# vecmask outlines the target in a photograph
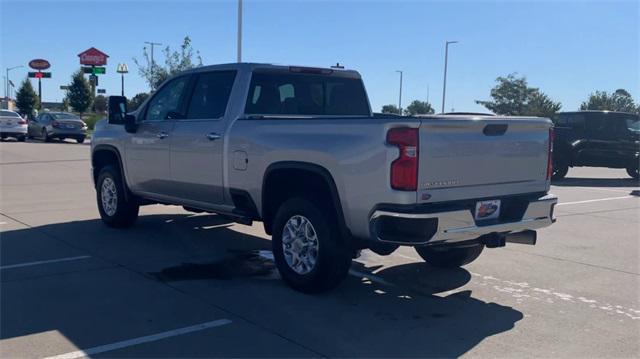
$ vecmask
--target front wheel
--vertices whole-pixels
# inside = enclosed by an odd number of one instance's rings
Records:
[[[126,199],[124,185],[119,170],[113,166],[109,165],[101,169],[99,174],[96,188],[97,204],[102,221],[108,226],[118,228],[124,228],[129,227],[134,224],[138,216],[139,208],[138,202],[130,196]]]
[[[42,138],[43,142],[50,142],[51,140],[45,127],[44,129],[43,127],[42,132]]]
[[[274,219],[274,229],[272,243],[275,263],[284,281],[293,288],[304,293],[316,293],[326,291],[335,287],[342,282],[347,275],[351,264],[351,256],[345,241],[341,238],[336,221],[330,210],[323,210],[323,208],[304,198],[294,198],[286,201],[280,206]]]
[[[416,252],[429,264],[435,267],[451,268],[463,266],[470,263],[479,257],[484,248],[483,244],[476,245],[465,247],[454,247],[448,248],[444,247],[415,247]]]
[[[635,166],[631,166],[627,167],[626,172],[627,170],[628,175],[635,179],[640,179],[639,167],[637,165]]]

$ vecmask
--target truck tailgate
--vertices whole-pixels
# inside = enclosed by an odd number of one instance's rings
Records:
[[[506,117],[458,118],[423,118],[420,127],[418,193],[418,202],[434,202],[548,191],[549,182],[546,178],[549,146],[549,131],[551,120],[540,118],[510,118]]]

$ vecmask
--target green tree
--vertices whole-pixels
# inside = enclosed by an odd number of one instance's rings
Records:
[[[137,65],[139,74],[147,81],[151,90],[154,91],[169,77],[182,71],[196,67],[202,66],[202,59],[198,51],[194,50],[191,44],[191,39],[186,35],[179,50],[174,51],[168,46],[163,50],[164,58],[164,65],[159,65],[155,58],[152,64],[149,52],[145,46],[143,49],[143,64],[134,57],[133,62]]]
[[[529,87],[525,77],[517,77],[517,74],[513,73],[503,77],[496,78],[497,85],[491,90],[490,95],[493,101],[483,101],[477,100],[476,103],[480,104],[496,114],[503,115],[526,116],[542,116],[549,117],[562,108],[561,103],[552,101],[547,95],[543,93],[537,88]]]
[[[589,96],[588,100],[582,103],[580,107],[581,110],[604,110],[626,112],[634,113],[635,112],[640,112],[640,105],[636,105],[635,102],[629,92],[623,89],[619,89],[610,94],[605,91],[597,91]]]
[[[383,105],[381,111],[382,113],[389,114],[400,114],[400,109],[396,106],[392,104],[387,104],[389,105]]]
[[[72,74],[72,80],[67,91],[66,98],[73,109],[81,114],[87,111],[91,105],[93,100],[91,90],[89,83],[84,76],[82,69],[81,69]]]
[[[527,107],[525,115],[530,116],[545,117],[549,117],[553,116],[556,112],[560,111],[561,107],[562,107],[560,103],[552,101],[547,95],[538,91],[534,91],[531,95],[528,101]]]
[[[16,104],[21,114],[30,118],[32,118],[35,110],[39,104],[39,99],[31,83],[27,77],[21,84],[16,95]]]
[[[93,103],[95,111],[99,113],[103,113],[106,111],[107,105],[107,99],[104,95],[99,95],[94,98],[94,99]]]
[[[423,101],[415,100],[411,102],[411,103],[404,111],[405,116],[406,115],[431,114],[435,112],[432,106],[429,102]]]
[[[127,106],[127,110],[129,111],[133,111],[137,109],[149,96],[149,93],[139,93],[129,100],[128,101]]]

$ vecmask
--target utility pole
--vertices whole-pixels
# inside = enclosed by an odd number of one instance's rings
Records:
[[[459,42],[457,41],[446,41],[445,48],[445,56],[444,75],[443,86],[442,107],[441,106],[442,111],[440,112],[444,113],[445,111],[445,107],[446,87],[447,73],[448,53],[448,48],[449,44],[454,44]]]
[[[402,91],[403,75],[403,71],[399,70],[395,70],[400,74],[400,80],[399,95],[399,99],[398,106],[400,114],[401,116],[402,114]]]
[[[150,72],[151,70],[151,76],[152,82],[153,84],[154,76],[153,78],[155,68],[154,55],[154,46],[157,45],[159,46],[163,44],[159,43],[153,42],[146,42],[145,40],[145,44],[149,44],[151,47],[151,67]]]
[[[238,63],[242,62],[242,26],[243,14],[242,16],[243,7],[242,0],[238,0],[237,21],[237,61]]]
[[[5,93],[5,97],[9,97],[9,84],[10,82],[9,73],[11,70],[24,67],[23,65],[18,65],[20,66],[9,67],[11,68],[6,68],[6,82]]]

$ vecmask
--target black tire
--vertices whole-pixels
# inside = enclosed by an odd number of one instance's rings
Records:
[[[76,138],[77,143],[78,143],[82,144],[85,140],[85,137],[78,137],[80,138]]]
[[[42,138],[43,142],[50,142],[51,140],[45,127],[44,129],[43,127],[42,132]]]
[[[630,166],[626,168],[628,175],[635,179],[640,179],[639,168],[638,166]]]
[[[102,221],[109,227],[120,228],[124,228],[132,226],[135,222],[138,216],[139,208],[139,204],[137,200],[128,195],[128,200],[125,199],[125,188],[123,188],[123,183],[120,172],[117,168],[111,165],[107,165],[100,170],[98,177],[96,188],[96,196],[97,204]],[[110,209],[106,209],[102,199],[102,193],[104,189],[103,183],[109,179],[115,186],[115,212]]]
[[[329,290],[340,284],[348,274],[352,259],[348,245],[339,232],[337,222],[328,205],[316,205],[322,201],[312,201],[302,198],[293,198],[284,202],[279,208],[274,219],[272,243],[275,263],[284,281],[293,288],[304,293],[317,293]],[[317,252],[317,260],[308,273],[302,274],[297,273],[286,261],[283,244],[283,233],[286,224],[293,216],[303,216],[310,222],[314,230],[318,241]]]
[[[16,138],[18,139],[17,140],[20,142],[25,142],[26,140],[26,136],[20,136]]]
[[[553,167],[552,180],[559,180],[563,179],[567,175],[569,168],[570,167],[566,164],[554,164]]]
[[[470,263],[479,257],[484,248],[483,244],[476,245],[465,247],[453,247],[449,248],[435,247],[415,247],[416,252],[429,264],[435,267],[450,268],[459,267]]]

